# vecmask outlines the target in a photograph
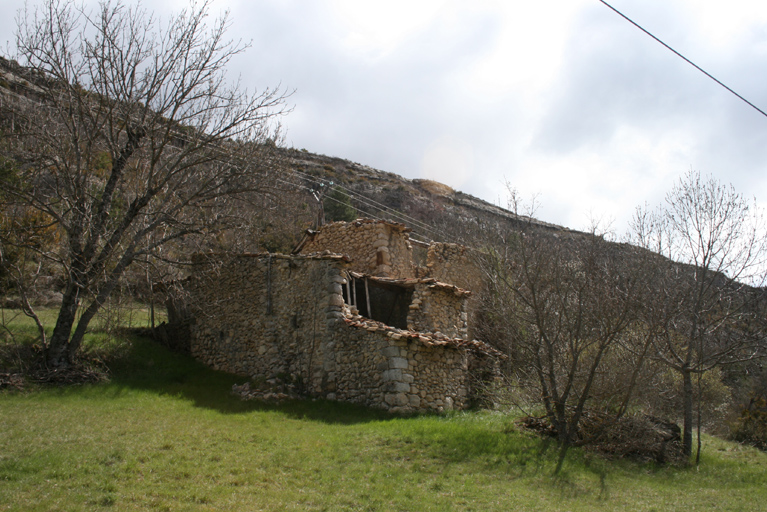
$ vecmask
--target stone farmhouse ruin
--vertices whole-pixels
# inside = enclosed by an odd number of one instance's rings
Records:
[[[329,224],[307,233],[293,254],[237,254],[195,256],[192,276],[185,283],[188,313],[191,317],[190,348],[193,356],[211,367],[249,377],[281,377],[300,382],[306,394],[404,412],[464,408],[471,404],[484,384],[497,378],[500,353],[485,343],[471,339],[467,301],[472,292],[449,281],[454,276],[459,283],[470,282],[475,273],[464,247],[453,244],[424,244],[409,239],[409,229],[399,223],[361,220]]]

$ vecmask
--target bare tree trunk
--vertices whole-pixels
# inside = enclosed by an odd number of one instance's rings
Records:
[[[693,392],[692,373],[689,368],[682,368],[683,384],[683,452],[685,456],[689,458],[692,452],[693,411]]]
[[[18,246],[31,248],[50,264],[59,265],[67,280],[55,328],[44,351],[50,368],[65,368],[74,361],[89,323],[137,253],[150,259],[155,250],[191,235],[201,238],[241,227],[240,215],[200,215],[206,207],[231,210],[236,199],[273,190],[274,186],[267,176],[278,165],[271,149],[279,139],[279,131],[270,120],[287,112],[282,91],[269,88],[253,95],[226,81],[225,65],[247,47],[226,37],[227,15],[208,24],[209,2],[194,5],[160,26],[141,8],[105,2],[94,13],[67,2],[44,0],[19,19],[16,41],[21,62],[34,70],[35,93],[31,84],[22,89],[35,100],[12,103],[9,115],[23,119],[23,130],[14,131],[13,153],[26,164],[0,177],[2,193],[25,214],[34,236]],[[78,320],[78,313],[85,299],[92,300]]]
[[[111,271],[110,276],[93,300],[84,311],[70,340],[70,347],[73,354],[77,352],[81,346],[84,335],[90,322],[107,300],[117,285],[125,269],[133,260],[133,254],[129,249],[126,253],[116,267]]]
[[[149,264],[147,260],[146,273],[146,277],[148,290],[149,294],[150,318],[150,327],[153,334],[155,330],[155,316],[154,297],[153,286],[151,280],[149,269]]]
[[[696,466],[700,464],[700,459],[702,444],[701,433],[702,411],[702,374],[699,372],[697,375],[697,390],[698,394],[697,399],[697,441],[696,462]]]
[[[690,460],[692,453],[695,398],[692,379],[692,373],[698,374],[698,453],[701,447],[700,426],[700,386],[702,374],[710,369],[753,359],[759,352],[758,347],[763,341],[763,334],[754,332],[761,329],[761,317],[750,305],[750,289],[759,289],[767,278],[763,263],[767,249],[763,212],[758,204],[737,193],[732,186],[723,184],[711,177],[702,177],[699,172],[691,170],[666,194],[665,205],[654,211],[639,209],[632,225],[637,244],[669,261],[659,266],[652,287],[656,289],[657,306],[649,310],[656,319],[649,322],[659,327],[665,342],[656,345],[655,357],[680,374],[683,380],[683,452]]]
[[[50,338],[46,356],[46,361],[49,366],[53,368],[63,368],[68,367],[72,360],[73,353],[70,349],[69,341],[71,332],[79,306],[79,289],[74,283],[70,283],[64,293],[56,324]]]

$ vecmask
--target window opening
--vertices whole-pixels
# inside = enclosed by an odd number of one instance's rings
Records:
[[[346,303],[357,308],[361,316],[384,323],[390,326],[402,329],[407,329],[407,318],[410,304],[412,300],[413,288],[394,283],[386,283],[366,278],[355,279],[350,276],[349,286],[344,289],[344,299]]]

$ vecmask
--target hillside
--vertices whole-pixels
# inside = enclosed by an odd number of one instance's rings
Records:
[[[416,236],[440,241],[456,241],[454,237],[476,227],[504,224],[529,223],[548,231],[578,233],[565,227],[516,215],[508,210],[435,181],[424,179],[408,179],[398,175],[340,158],[310,153],[305,150],[283,149],[286,160],[307,188],[317,188],[320,183],[331,184],[348,192],[354,206],[362,216],[392,220],[406,224],[413,228]]]
[[[547,231],[578,233],[565,227],[519,216],[503,208],[435,181],[423,179],[408,179],[393,173],[375,169],[366,165],[335,157],[326,156],[292,148],[277,148],[280,156],[277,160],[293,174],[288,181],[296,185],[308,204],[317,204],[309,190],[325,187],[343,190],[350,195],[351,201],[361,217],[381,218],[405,224],[414,229],[414,238],[452,242],[479,227],[495,227],[509,223],[530,223]],[[56,85],[43,75],[0,56],[0,110],[7,110],[10,105],[23,103],[28,106],[34,103],[42,104],[45,97],[45,89]],[[13,130],[13,118],[9,128]]]

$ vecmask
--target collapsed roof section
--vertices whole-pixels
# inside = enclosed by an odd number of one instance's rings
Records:
[[[273,254],[212,256],[201,257],[185,287],[189,316],[190,350],[193,356],[214,368],[252,377],[287,375],[302,383],[307,393],[335,400],[345,400],[396,411],[439,410],[449,407],[466,408],[483,386],[480,382],[497,374],[499,355],[497,351],[480,341],[469,339],[465,330],[466,316],[461,307],[470,292],[434,279],[387,278],[351,271],[346,256],[336,253],[322,252],[290,256]]]

